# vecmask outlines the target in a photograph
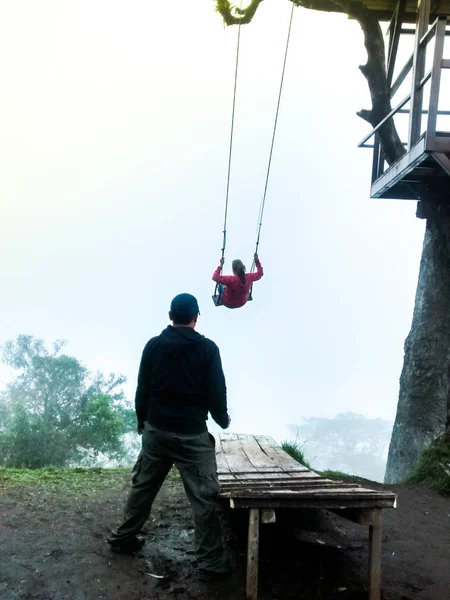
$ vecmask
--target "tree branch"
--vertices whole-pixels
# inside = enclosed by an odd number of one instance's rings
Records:
[[[372,103],[372,110],[363,110],[356,114],[375,127],[391,110],[390,91],[387,80],[385,52],[385,45],[381,28],[377,19],[365,5],[359,0],[288,0],[299,6],[309,9],[330,12],[342,12],[357,20],[364,34],[364,41],[368,57],[367,63],[359,68],[368,82]],[[229,0],[216,0],[216,7],[227,25],[250,23],[263,0],[253,0],[244,10],[230,4]],[[390,165],[397,160],[404,154],[405,150],[392,118],[378,131],[380,141],[387,161]]]
[[[221,15],[226,25],[249,24],[252,20],[259,6],[263,0],[252,0],[246,8],[242,9],[232,4],[227,0],[216,0],[216,9]]]

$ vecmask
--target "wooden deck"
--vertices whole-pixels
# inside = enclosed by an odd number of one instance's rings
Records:
[[[323,477],[304,467],[291,458],[271,437],[226,433],[222,433],[216,437],[216,450],[218,473],[221,486],[221,497],[229,502],[232,509],[249,509],[248,561],[247,566],[247,597],[251,600],[257,600],[259,523],[274,523],[276,519],[276,509],[281,508],[301,509],[306,508],[320,508],[329,509],[370,528],[369,545],[369,600],[380,600],[381,524],[381,509],[395,507],[397,497],[393,493],[367,489],[357,485],[334,481]]]

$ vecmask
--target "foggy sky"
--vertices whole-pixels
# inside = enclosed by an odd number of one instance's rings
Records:
[[[416,219],[414,202],[369,199],[371,152],[356,147],[369,128],[355,113],[371,106],[366,82],[357,67],[366,61],[359,25],[343,16],[296,9],[260,248],[265,277],[254,286],[254,301],[238,311],[213,307],[211,276],[220,258],[237,28],[225,29],[211,0],[153,2],[149,0],[5,1],[0,2],[0,201],[0,344],[24,332],[46,340],[68,339],[66,351],[82,360],[89,368],[127,375],[127,396],[133,401],[138,366],[144,343],[167,325],[170,299],[179,292],[190,292],[198,297],[201,313],[198,330],[219,344],[226,376],[234,431],[276,434],[284,424],[299,422],[303,416],[329,416],[348,411],[394,420],[404,340],[410,328],[425,222]],[[225,270],[239,256],[249,267],[254,249],[259,204],[263,189],[291,3],[267,0],[242,35]],[[3,369],[0,382],[5,384],[9,374]]]

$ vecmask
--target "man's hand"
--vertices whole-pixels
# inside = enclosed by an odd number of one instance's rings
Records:
[[[223,266],[223,265],[225,261],[225,260],[223,257],[221,258],[219,263],[222,268]]]
[[[254,257],[255,262],[259,260],[257,252],[256,254],[255,252]]]
[[[138,435],[142,435],[142,434],[144,430],[144,424],[138,423],[137,427],[137,431]]]

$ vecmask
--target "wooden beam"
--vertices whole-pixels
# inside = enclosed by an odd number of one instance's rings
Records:
[[[248,544],[247,559],[247,572],[246,593],[248,600],[257,600],[258,592],[258,569],[259,547],[259,527],[260,513],[259,509],[252,508],[249,512]]]
[[[361,509],[386,508],[393,508],[395,505],[395,500],[389,499],[367,499],[361,500],[349,498],[340,500],[335,498],[303,498],[299,497],[283,498],[277,498],[273,499],[253,497],[253,498],[234,498],[229,498],[230,506],[233,509],[247,509],[251,508],[268,509],[286,508],[284,509],[309,508],[338,509],[354,508]]]
[[[369,600],[380,600],[381,586],[381,544],[382,540],[381,535],[381,510],[373,510],[373,522],[369,527]]]
[[[273,489],[275,488],[256,489],[238,488],[232,491],[223,492],[223,496],[228,497],[232,496],[234,499],[241,498],[256,498],[264,500],[292,498],[296,499],[309,498],[315,498],[324,500],[328,498],[345,503],[346,500],[358,501],[361,500],[370,500],[375,501],[388,499],[393,501],[396,499],[396,495],[390,492],[380,492],[373,490],[357,487],[326,487],[324,488],[308,488],[303,490],[298,488],[294,489],[287,488]]]

